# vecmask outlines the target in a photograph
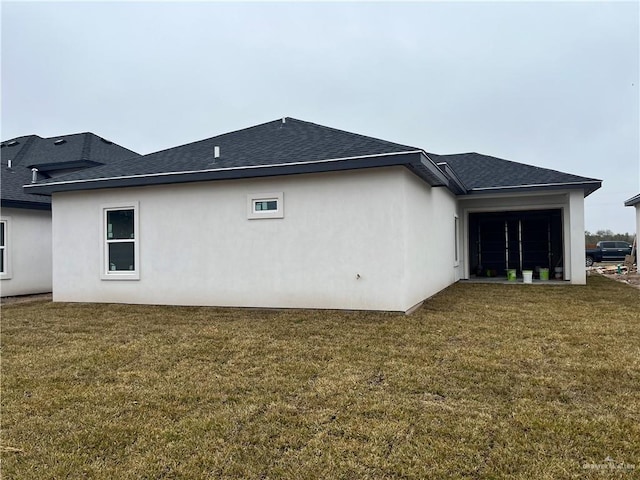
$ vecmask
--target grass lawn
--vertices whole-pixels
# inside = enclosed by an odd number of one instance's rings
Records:
[[[213,478],[343,478],[347,479],[422,478],[611,479],[640,477],[640,290],[595,275],[585,287],[522,285],[456,284],[433,298],[411,316],[385,313],[285,310],[259,310],[33,302],[2,307],[2,479],[102,478],[106,479]]]

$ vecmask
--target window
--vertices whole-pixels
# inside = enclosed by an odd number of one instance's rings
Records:
[[[454,217],[454,266],[460,265],[459,264],[459,218],[456,214]]]
[[[269,200],[267,201],[255,201],[254,204],[254,209],[256,212],[259,211],[276,211],[277,209],[277,200]]]
[[[247,195],[247,206],[248,212],[247,214],[249,219],[278,218],[284,218],[283,199],[283,192],[274,193],[254,194]]]
[[[103,236],[104,246],[103,250],[102,279],[139,279],[138,229],[137,205],[128,205],[121,207],[111,207],[103,209]]]
[[[8,262],[7,239],[7,234],[8,220],[1,220],[0,223],[0,275],[3,278],[8,278]]]

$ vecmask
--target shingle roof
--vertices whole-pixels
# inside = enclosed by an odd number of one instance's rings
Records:
[[[489,190],[493,191],[515,188],[561,186],[580,185],[592,184],[587,186],[585,193],[590,193],[600,187],[601,180],[590,178],[520,163],[477,153],[465,153],[461,154],[439,155],[428,154],[437,163],[446,162],[464,184],[470,193]]]
[[[80,180],[113,177],[204,170],[214,168],[230,168],[272,165],[319,161],[330,159],[353,157],[420,150],[418,148],[398,144],[286,117],[284,124],[281,119],[142,156],[135,162],[113,162],[108,165],[64,176],[64,180]],[[220,157],[214,160],[213,154],[215,145],[220,148]]]
[[[601,181],[474,153],[447,155],[426,154],[421,148],[398,144],[287,117],[280,119],[142,156],[132,161],[122,160],[55,178],[42,180],[26,187],[27,191],[48,194],[58,191],[80,190],[240,178],[308,173],[398,165],[403,165],[433,186],[446,186],[456,194],[461,194],[520,188],[582,188],[586,195],[600,187]],[[221,154],[214,158],[215,146]]]
[[[35,135],[22,136],[2,142],[0,151],[1,163],[1,194],[2,206],[21,206],[33,208],[49,208],[50,202],[50,197],[25,193],[23,189],[23,185],[30,183],[32,176],[31,168],[38,168],[42,175],[50,175],[56,171],[108,164],[114,161],[130,159],[139,155],[132,151],[102,138],[90,132],[45,138]]]
[[[433,184],[447,184],[446,176],[432,163],[428,160],[421,149],[340,130],[287,117],[244,129],[142,156],[134,162],[115,162],[111,164],[73,173],[56,179],[41,181],[28,189],[46,193],[55,191],[142,185],[290,174],[392,165],[405,165]],[[214,158],[214,147],[219,147],[220,157]]]

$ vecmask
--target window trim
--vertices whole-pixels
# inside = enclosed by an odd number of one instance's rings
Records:
[[[269,193],[265,193],[247,194],[247,219],[263,219],[284,218],[284,207],[283,192],[273,192]],[[277,208],[274,210],[256,210],[255,206],[257,202],[264,202],[266,201],[276,201]]]
[[[139,202],[135,201],[134,202],[116,203],[110,203],[101,206],[101,216],[100,239],[101,244],[100,273],[101,280],[140,280],[140,241],[139,218]],[[114,242],[109,242],[107,238],[107,212],[112,211],[117,211],[120,210],[133,210],[134,214],[134,261],[135,269],[131,271],[115,271],[109,271],[108,252],[109,244]]]
[[[3,255],[3,260],[4,271],[0,272],[0,280],[8,280],[12,278],[12,273],[11,248],[12,244],[11,237],[11,217],[7,216],[2,216],[0,219],[0,223],[4,224],[4,245],[0,247],[0,255]]]

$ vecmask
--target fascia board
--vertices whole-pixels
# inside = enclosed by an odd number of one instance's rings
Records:
[[[422,159],[424,155],[422,151],[416,150],[396,153],[345,158],[311,162],[302,162],[286,164],[223,168],[195,171],[175,172],[141,175],[136,175],[73,181],[57,181],[45,183],[28,184],[24,186],[24,192],[29,193],[36,193],[49,195],[55,192],[127,187],[207,181],[263,177],[360,169],[401,165],[408,166],[417,164],[433,173],[431,178],[428,173],[419,176],[429,183],[435,181],[432,177],[441,178],[446,186],[446,179],[435,164],[430,165]]]

